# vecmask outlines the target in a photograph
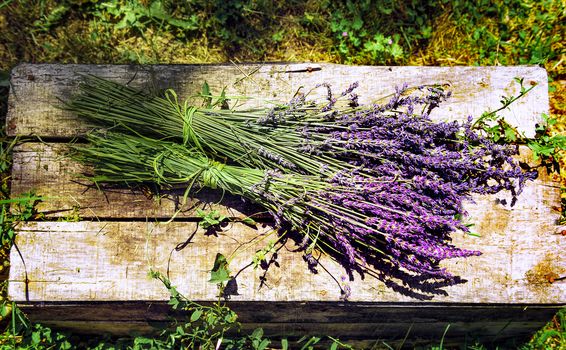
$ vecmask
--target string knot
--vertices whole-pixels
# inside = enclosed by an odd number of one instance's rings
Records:
[[[226,164],[211,160],[207,160],[201,172],[200,177],[202,181],[204,186],[214,189],[218,188],[218,183],[221,177],[221,173]]]
[[[200,143],[197,135],[192,127],[194,114],[197,110],[196,106],[189,105],[188,99],[187,101],[186,99],[182,107],[179,103],[177,93],[172,89],[167,89],[165,92],[165,96],[168,101],[171,105],[175,112],[180,116],[183,123],[182,129],[183,145],[187,146],[188,145],[195,147],[200,150],[204,151]]]

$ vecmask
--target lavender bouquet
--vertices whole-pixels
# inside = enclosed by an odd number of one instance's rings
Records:
[[[468,230],[461,220],[466,215],[462,204],[474,193],[486,194],[509,190],[514,200],[533,173],[524,173],[513,157],[517,148],[496,144],[472,128],[471,119],[464,123],[434,123],[428,113],[448,96],[440,87],[399,88],[384,105],[358,106],[354,85],[335,98],[327,84],[327,95],[324,101],[309,101],[307,95],[298,95],[288,103],[254,110],[220,109],[213,105],[225,105],[225,100],[202,107],[179,102],[173,90],[167,90],[161,97],[95,77],[86,77],[80,91],[65,107],[92,122],[94,126],[113,130],[107,134],[93,133],[88,135],[89,147],[75,147],[77,160],[94,166],[93,180],[98,183],[153,182],[163,186],[181,183],[221,189],[244,197],[264,207],[274,218],[280,233],[297,241],[310,268],[315,271],[317,262],[312,253],[318,251],[331,255],[350,272],[370,273],[398,291],[425,299],[445,291],[440,288],[463,281],[438,265],[444,259],[480,255],[478,251],[465,250],[451,245],[451,233]]]

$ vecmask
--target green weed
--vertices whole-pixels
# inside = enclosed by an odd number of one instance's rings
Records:
[[[466,1],[433,0],[404,2],[384,1],[377,7],[370,1],[322,2],[214,1],[196,1],[178,2],[162,0],[130,0],[95,2],[66,0],[59,2],[47,0],[37,3],[23,0],[3,3],[0,25],[1,43],[6,50],[2,53],[4,64],[0,69],[8,69],[18,61],[52,61],[94,63],[185,63],[226,61],[230,58],[244,60],[317,60],[363,64],[404,64],[408,63],[431,64],[544,64],[553,76],[564,74],[563,41],[564,3],[556,0],[537,2],[532,0]]]
[[[337,43],[338,51],[345,62],[351,63],[359,55],[367,55],[376,63],[380,64],[398,61],[403,57],[403,50],[399,43],[400,35],[396,33],[393,37],[384,35],[380,32],[376,31],[370,23],[367,15],[375,8],[370,1],[363,1],[359,2],[347,1],[344,9],[338,9],[334,11],[330,22],[331,28]],[[381,12],[388,12],[386,8],[381,8]]]
[[[0,349],[49,349],[66,350],[72,348],[68,335],[58,332],[52,330],[39,324],[32,324],[14,302],[3,302],[0,306],[0,315],[3,319],[10,315],[10,321],[4,332],[0,334]]]
[[[38,214],[36,208],[37,203],[43,200],[43,197],[36,196],[32,191],[19,198],[0,200],[1,211],[0,214],[0,225],[1,229],[0,236],[0,242],[2,246],[10,248],[15,238],[15,225],[20,222],[25,222],[37,217]]]
[[[525,344],[521,349],[522,350],[549,349],[563,349],[566,344],[566,308],[562,308],[545,327],[535,333],[529,343]]]
[[[474,122],[473,127],[481,129],[491,137],[494,142],[507,143],[525,144],[531,149],[534,161],[554,172],[560,173],[561,169],[560,164],[566,150],[566,136],[552,133],[552,128],[559,120],[552,118],[545,114],[542,115],[542,123],[537,124],[535,129],[536,133],[534,137],[529,138],[519,132],[509,124],[500,116],[497,113],[505,109],[517,100],[524,96],[536,86],[525,87],[522,78],[515,78],[516,82],[520,85],[520,92],[515,96],[501,96],[501,107],[493,111],[485,112]]]
[[[435,3],[442,8],[440,15],[433,19],[435,29],[425,47],[411,58],[410,63],[450,65],[458,64],[471,65],[498,65],[536,64],[544,65],[552,77],[563,77],[565,72],[563,56],[564,48],[564,29],[563,24],[566,14],[564,1],[552,0],[537,1],[527,0],[506,0],[490,1],[486,0],[466,1],[454,1],[442,0]]]
[[[220,214],[219,210],[213,210],[206,212],[198,208],[196,212],[196,217],[200,218],[199,227],[200,227],[206,230],[217,228],[225,221],[229,218],[224,215]]]

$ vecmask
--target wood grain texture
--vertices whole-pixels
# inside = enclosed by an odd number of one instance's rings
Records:
[[[552,315],[557,309],[556,305],[511,304],[443,303],[370,302],[336,301],[332,302],[318,301],[311,302],[253,301],[241,301],[229,300],[225,303],[239,315],[238,320],[244,323],[278,322],[283,323],[301,322],[306,323],[336,323],[346,318],[352,323],[364,323],[393,322],[410,319],[413,323],[442,322],[466,322],[472,317],[475,322],[485,322],[501,320],[529,323],[537,322]],[[46,320],[50,317],[56,316],[60,321],[104,321],[122,321],[129,318],[135,321],[160,322],[166,321],[171,317],[181,317],[186,314],[181,311],[175,311],[164,301],[52,301],[48,302],[21,302],[19,306],[33,312],[34,316],[41,320]],[[75,313],[67,312],[71,308],[79,311]],[[203,305],[211,305],[211,302],[202,302]],[[305,313],[306,308],[309,312]]]
[[[557,306],[525,305],[438,304],[422,303],[416,305],[411,303],[309,302],[247,302],[230,301],[226,304],[237,313],[245,331],[260,326],[270,335],[291,338],[295,335],[324,335],[323,330],[359,348],[369,348],[376,339],[385,340],[391,345],[398,343],[408,334],[407,346],[439,341],[447,325],[451,325],[444,344],[460,345],[467,340],[476,339],[484,343],[493,342],[493,346],[513,338],[519,345],[528,334],[541,327],[558,310]],[[21,302],[20,307],[32,316],[34,321],[85,333],[109,332],[119,335],[135,332],[151,333],[153,325],[162,325],[173,317],[180,318],[187,315],[180,312],[173,312],[165,302],[51,302],[45,303]]]
[[[175,86],[184,96],[195,93],[206,78],[213,89],[229,85],[229,93],[260,93],[267,97],[287,99],[301,85],[312,86],[321,81],[331,81],[340,90],[356,79],[362,81],[361,96],[383,96],[394,90],[394,85],[407,81],[412,85],[436,83],[450,83],[455,96],[435,117],[440,118],[462,118],[469,114],[476,114],[474,108],[496,108],[500,95],[516,92],[513,76],[521,76],[540,85],[511,111],[522,131],[533,129],[539,114],[547,111],[546,98],[546,75],[544,70],[531,67],[350,67],[335,65],[321,65],[321,71],[301,72],[305,66],[287,65],[252,65],[239,66],[155,66],[149,67],[62,65],[22,65],[13,70],[8,127],[13,134],[50,136],[60,139],[81,134],[80,122],[55,108],[56,98],[65,98],[74,90],[81,74],[90,73],[139,84],[143,81]],[[36,268],[36,273],[49,274],[53,271],[73,271],[66,264],[86,262],[84,254],[94,249],[105,257],[112,256],[114,247],[128,247],[133,239],[139,247],[145,236],[130,236],[148,230],[145,223],[126,221],[130,219],[151,221],[155,218],[169,218],[176,211],[175,201],[163,199],[160,203],[133,192],[100,192],[76,182],[75,175],[85,170],[65,157],[66,146],[62,144],[24,143],[15,150],[12,188],[15,195],[34,189],[40,194],[51,198],[39,207],[51,217],[65,216],[73,211],[81,216],[99,219],[126,220],[122,223],[47,223],[30,224],[20,229],[21,249],[29,249],[30,265],[36,263],[54,265],[49,269]],[[470,280],[466,285],[456,287],[438,301],[501,302],[560,302],[566,299],[559,283],[551,285],[544,280],[545,271],[561,275],[565,269],[563,244],[554,225],[560,214],[554,207],[559,204],[559,189],[551,180],[544,176],[527,186],[514,208],[497,204],[495,196],[478,197],[467,208],[471,221],[477,225],[473,230],[482,237],[455,237],[456,243],[465,248],[482,250],[484,255],[478,258],[452,262],[455,271]],[[38,288],[30,293],[40,300],[159,300],[164,297],[162,290],[143,287],[148,265],[136,253],[124,248],[126,253],[119,255],[109,268],[105,259],[92,260],[87,265],[104,272],[131,271],[128,260],[135,258],[135,266],[145,266],[145,271],[135,274],[125,283],[122,275],[79,275],[78,287],[70,289],[64,286],[75,281],[75,276],[38,276],[31,279]],[[297,254],[291,258],[287,275],[276,280],[289,280],[291,284],[280,283],[277,291],[255,293],[253,288],[243,297],[251,300],[335,300],[340,296],[329,291],[338,291],[330,277],[310,276]],[[375,300],[376,295],[386,301],[406,300],[386,289],[382,284],[365,283],[355,288],[360,291],[355,300]],[[152,224],[151,232],[193,232],[195,223],[176,223],[166,227]],[[238,205],[238,198],[228,198],[218,210],[237,217],[247,206]],[[204,282],[202,270],[197,283],[202,287],[194,297],[209,301],[216,291]],[[203,241],[200,247],[213,256],[223,242]],[[182,235],[161,246],[155,243],[155,249],[164,249],[160,257],[184,239]],[[22,268],[15,259],[10,278],[22,281]],[[14,282],[11,291],[16,300],[24,300],[23,287]],[[34,252],[56,251],[62,249],[51,261],[49,256],[33,256]],[[182,260],[180,267],[171,269],[172,273],[185,273],[182,267],[191,262]],[[196,266],[206,266],[206,254],[198,254],[201,260],[196,260]],[[307,281],[293,284],[295,271]],[[102,238],[92,233],[101,231],[103,226],[110,233]],[[212,192],[202,192],[204,198],[214,198]],[[62,294],[54,281],[68,281],[61,285]],[[256,234],[244,229],[249,240]],[[249,284],[257,283],[256,277],[249,277]],[[189,211],[182,214],[189,218],[195,214]],[[51,246],[57,242],[66,242],[61,246]],[[59,261],[61,256],[70,256],[63,262]],[[123,234],[132,230],[138,233]],[[27,96],[24,101],[17,96]],[[492,104],[495,95],[497,103]]]
[[[548,113],[548,88],[546,70],[537,67],[380,67],[319,64],[320,70],[305,73],[305,65],[287,64],[199,65],[133,66],[99,65],[66,65],[52,64],[40,65],[22,64],[13,69],[7,119],[7,132],[9,136],[72,137],[86,132],[85,126],[72,115],[58,109],[59,99],[67,99],[74,92],[82,74],[91,74],[139,86],[174,87],[180,96],[191,96],[200,91],[202,84],[207,81],[212,91],[219,92],[226,86],[228,95],[245,95],[282,101],[288,101],[301,86],[307,91],[324,82],[331,84],[337,94],[356,81],[361,82],[357,92],[362,103],[373,101],[392,93],[396,87],[406,83],[411,87],[426,84],[448,84],[453,96],[430,116],[439,120],[462,120],[470,116],[479,117],[483,111],[499,108],[501,97],[519,92],[519,86],[514,81],[514,77],[523,77],[527,86],[534,84],[538,85],[526,96],[501,113],[507,121],[529,136],[534,135],[534,126],[540,119],[542,113]],[[327,92],[323,89],[316,89],[312,96],[324,96]],[[256,104],[261,102],[249,102],[248,105]]]
[[[270,231],[269,227],[255,230],[241,224],[230,224],[218,237],[206,236],[193,222],[173,222],[168,224],[149,222],[34,222],[21,225],[18,229],[17,244],[21,252],[25,266],[16,251],[12,251],[9,291],[10,299],[17,301],[36,301],[167,300],[166,291],[158,281],[148,279],[147,274],[150,268],[164,272],[168,270],[170,278],[180,291],[193,300],[214,301],[218,293],[216,285],[208,282],[215,254],[219,252],[232,259],[230,264],[233,275],[249,264],[255,251],[265,246],[266,241],[260,242],[257,236]],[[565,303],[566,291],[562,282],[550,283],[544,279],[534,280],[528,276],[542,264],[547,264],[550,271],[559,275],[566,275],[566,251],[555,249],[562,244],[562,236],[548,231],[552,225],[540,222],[535,227],[527,216],[527,221],[512,219],[505,231],[496,230],[481,237],[455,235],[454,242],[457,246],[482,250],[483,256],[448,261],[443,265],[469,282],[446,288],[447,296],[436,296],[433,302],[473,303]],[[340,289],[337,282],[344,273],[339,265],[323,257],[321,262],[331,275],[321,270],[318,274],[310,273],[300,255],[291,251],[296,247],[289,242],[287,248],[280,251],[278,259],[279,267],[273,266],[267,272],[267,285],[259,289],[262,270],[244,269],[237,277],[239,295],[232,296],[233,301],[337,301],[340,297]],[[364,281],[358,276],[349,284],[352,290],[351,301],[372,302],[415,302],[413,298],[395,292],[367,275]],[[173,251],[178,244],[190,238],[192,242],[182,251]],[[525,240],[525,232],[537,232],[540,234]],[[28,283],[24,282],[27,271]]]

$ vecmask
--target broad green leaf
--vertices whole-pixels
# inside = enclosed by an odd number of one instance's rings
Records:
[[[8,308],[6,303],[2,303],[2,304],[0,308],[0,316],[3,318],[7,316],[9,314],[11,310]]]
[[[492,137],[492,138],[494,142],[498,142],[501,137],[502,136],[498,133],[494,133]]]
[[[356,30],[360,30],[362,28],[363,24],[363,20],[359,17],[356,17],[352,23],[352,28]]]
[[[270,340],[266,339],[263,339],[260,344],[259,344],[257,348],[258,350],[262,350],[266,349],[269,344],[270,344]]]
[[[554,151],[554,146],[550,145],[545,145],[537,143],[530,143],[529,146],[532,150],[539,154],[541,154],[545,156],[550,156]]]
[[[181,335],[185,335],[186,334],[184,330],[183,326],[177,326],[176,331],[177,334],[183,336]]]
[[[209,282],[219,284],[217,283],[222,283],[227,281],[230,279],[229,272],[224,268],[222,268],[216,271],[211,271],[211,277],[209,281]]]
[[[216,324],[217,322],[217,316],[213,313],[208,313],[206,319],[207,324],[210,326],[212,326]]]
[[[170,298],[170,301],[169,299],[168,303],[173,309],[177,309],[179,305],[179,300],[175,298]]]
[[[169,16],[165,10],[161,1],[156,1],[151,4],[151,5],[149,9],[149,15],[155,17],[159,19],[165,19]]]
[[[41,335],[39,331],[36,331],[32,333],[32,343],[35,344],[40,344],[41,340]]]
[[[513,142],[517,139],[515,131],[511,128],[512,127],[507,126],[504,128],[505,132],[505,139],[509,142]]]
[[[198,320],[201,316],[203,312],[202,309],[197,309],[191,314],[190,318],[190,322],[194,322]]]
[[[228,281],[230,278],[230,273],[228,269],[228,263],[225,257],[221,253],[217,253],[214,264],[213,268],[211,271],[211,277],[209,282],[214,283],[222,283]]]
[[[262,328],[256,328],[253,332],[251,336],[251,338],[257,339],[261,339],[263,336],[264,332]]]
[[[196,213],[197,218],[198,217],[203,219],[200,223],[199,221],[199,226],[205,229],[207,229],[212,226],[218,225],[223,221],[227,219],[226,215],[221,215],[219,211],[217,210],[213,210],[209,212],[205,212],[205,211],[198,209]]]
[[[232,323],[236,322],[237,318],[237,314],[235,312],[231,311],[229,311],[224,317],[224,321],[227,323]]]

